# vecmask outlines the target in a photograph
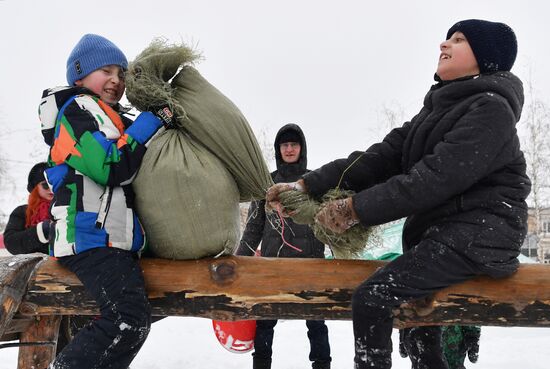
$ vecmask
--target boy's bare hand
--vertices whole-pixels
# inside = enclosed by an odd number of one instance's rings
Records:
[[[321,208],[315,217],[315,221],[337,234],[341,234],[353,226],[359,223],[357,215],[353,209],[352,198],[348,196],[348,198],[331,201],[323,204]]]
[[[280,211],[284,215],[286,215],[282,206],[280,203],[279,195],[283,192],[292,190],[302,192],[306,192],[303,180],[301,179],[296,182],[286,183],[278,183],[274,185],[267,190],[266,197],[266,210],[275,210]]]

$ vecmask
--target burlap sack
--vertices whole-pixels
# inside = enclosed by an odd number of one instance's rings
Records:
[[[171,82],[172,87],[174,88],[173,95],[185,111],[186,115],[177,117],[182,128],[217,156],[233,176],[239,189],[241,201],[249,201],[253,199],[262,199],[265,195],[265,191],[273,184],[270,174],[255,136],[244,116],[236,106],[216,88],[212,85],[194,68],[190,66],[184,66]]]
[[[169,45],[163,40],[155,40],[130,63],[126,79],[126,94],[130,102],[141,111],[168,104],[175,114],[177,128],[186,132],[216,156],[233,176],[239,190],[240,198],[242,202],[263,198],[268,187],[272,186],[272,180],[258,143],[246,119],[239,109],[224,95],[204,78],[191,66],[198,56],[192,49],[184,45]]]
[[[136,195],[136,207],[147,236],[150,250],[154,256],[172,259],[194,259],[217,255],[222,252],[231,253],[240,238],[239,221],[239,192],[232,176],[216,156],[183,132],[176,130],[168,130],[151,142],[133,185]]]

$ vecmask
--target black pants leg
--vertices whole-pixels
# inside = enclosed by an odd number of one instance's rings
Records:
[[[253,356],[256,358],[271,359],[272,355],[272,347],[274,332],[274,328],[278,321],[276,320],[258,320],[256,323],[256,334],[254,342],[254,351]]]
[[[391,369],[391,357],[392,347],[391,336],[393,323],[392,308],[398,306],[404,302],[424,297],[450,285],[464,281],[473,277],[479,273],[476,266],[471,262],[442,243],[427,239],[378,271],[358,287],[353,294],[352,301],[353,326],[355,338],[355,369],[371,368],[382,369]],[[446,363],[444,359],[437,362],[428,362],[424,368],[437,369],[447,368]],[[425,352],[419,354],[419,361],[424,356]],[[437,357],[428,360],[438,361]]]
[[[447,369],[448,367],[447,360],[445,359],[442,344],[442,327],[438,326],[424,326],[405,329],[403,330],[404,342],[407,352],[412,364],[412,369],[428,369],[438,367],[442,369]]]
[[[72,341],[73,338],[79,330],[88,325],[95,318],[88,316],[79,316],[67,315],[63,316],[60,324],[58,340],[56,350],[56,356],[60,353],[68,343]]]
[[[309,360],[315,362],[315,361],[326,362],[331,362],[329,339],[328,338],[328,329],[326,325],[324,320],[306,320],[306,325],[308,329],[308,336],[310,343],[310,349]]]
[[[76,274],[83,284],[86,290],[96,301],[100,309],[100,316],[89,325],[80,330],[74,338],[62,351],[51,366],[57,369],[127,369],[143,344],[149,332],[151,323],[151,309],[147,298],[142,271],[138,263],[135,254],[123,250],[111,248],[96,248],[77,255],[59,259],[60,263],[67,267]]]

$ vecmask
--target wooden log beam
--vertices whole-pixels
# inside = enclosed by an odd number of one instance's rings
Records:
[[[15,315],[11,320],[11,321],[4,333],[4,336],[0,337],[0,341],[6,341],[15,339],[8,337],[13,337],[13,334],[16,334],[18,340],[18,334],[27,330],[29,326],[33,324],[35,320],[35,316],[22,317]]]
[[[351,320],[350,300],[354,288],[385,263],[377,261],[345,260],[252,258],[254,257],[231,257],[185,261],[174,261],[159,259],[144,259],[140,262],[144,270],[147,287],[154,314],[162,316],[192,316],[226,320],[251,319],[314,319]],[[460,323],[466,324],[506,326],[550,326],[550,265],[522,265],[519,271],[511,277],[499,280],[482,277],[445,289],[435,294],[428,309],[418,309],[406,304],[395,310],[395,325],[399,327],[438,324],[447,325]],[[78,315],[97,314],[96,305],[87,295],[77,278],[52,259],[41,264],[19,309],[21,315]]]
[[[25,255],[25,256],[10,258],[0,258],[0,338],[7,332],[13,317],[18,308],[23,296],[26,291],[27,285],[35,270],[38,264],[44,260],[41,256]]]

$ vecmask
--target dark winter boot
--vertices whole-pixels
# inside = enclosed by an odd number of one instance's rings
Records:
[[[253,369],[270,369],[271,367],[271,358],[266,359],[268,358],[253,357]]]
[[[330,369],[330,361],[314,361],[312,364],[312,369]]]

